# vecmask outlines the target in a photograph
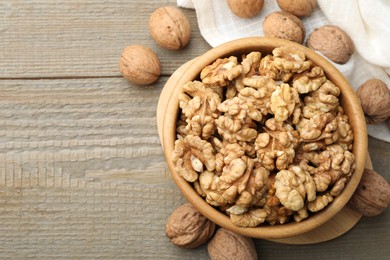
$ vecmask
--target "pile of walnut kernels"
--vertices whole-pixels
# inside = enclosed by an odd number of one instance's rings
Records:
[[[273,50],[272,54],[262,56],[261,52],[252,52],[241,57],[231,57],[219,59],[201,71],[200,81],[189,82],[183,86],[183,92],[179,98],[180,115],[177,124],[177,137],[172,158],[176,172],[193,185],[196,191],[211,205],[228,214],[235,225],[242,227],[255,227],[265,222],[272,225],[285,223],[291,220],[299,222],[308,217],[311,212],[318,212],[327,206],[343,189],[355,169],[354,156],[351,151],[353,139],[352,129],[338,99],[340,92],[339,88],[326,78],[321,67],[315,65],[300,51],[287,47],[280,47]]]

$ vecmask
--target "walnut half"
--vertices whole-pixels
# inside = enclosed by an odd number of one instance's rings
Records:
[[[311,213],[320,211],[341,194],[351,177],[356,167],[354,155],[352,151],[354,135],[348,118],[339,101],[340,89],[328,79],[324,70],[306,58],[305,53],[289,46],[282,46],[269,53],[252,52],[238,56],[222,57],[204,68],[197,79],[183,85],[183,92],[179,98],[180,111],[176,127],[178,136],[172,157],[176,173],[192,184],[196,192],[209,204],[229,216],[232,223],[240,227],[255,227],[266,223],[271,225],[282,224],[292,221],[299,222],[309,217]]]

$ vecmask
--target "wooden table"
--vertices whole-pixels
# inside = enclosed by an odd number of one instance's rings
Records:
[[[156,110],[159,95],[167,79],[180,65],[210,49],[199,33],[194,10],[183,10],[190,20],[193,32],[190,45],[182,51],[168,51],[157,46],[148,33],[148,16],[161,5],[176,5],[175,1],[152,1],[120,0],[103,1],[97,0],[31,0],[27,1],[2,0],[0,6],[0,258],[25,259],[63,258],[80,259],[92,258],[127,259],[208,259],[206,246],[193,250],[183,250],[172,245],[165,236],[164,228],[166,219],[175,208],[185,201],[170,177],[157,133]],[[320,244],[299,246],[287,245],[255,239],[258,255],[264,259],[387,259],[390,255],[390,209],[383,214],[374,218],[364,218],[350,231],[337,239]],[[141,44],[151,48],[158,54],[162,64],[162,76],[158,82],[149,87],[135,87],[121,77],[118,68],[118,60],[123,49],[130,44]],[[375,169],[390,179],[390,144],[370,137],[369,149]]]

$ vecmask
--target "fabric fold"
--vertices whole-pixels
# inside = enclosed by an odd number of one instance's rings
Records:
[[[363,0],[318,0],[318,5],[311,15],[302,19],[306,30],[306,37],[303,45],[312,31],[320,26],[332,24],[338,26],[349,34],[355,45],[355,52],[346,64],[341,65],[330,61],[334,66],[338,68],[356,91],[367,79],[376,78],[382,80],[390,87],[390,80],[389,76],[390,68],[390,52],[388,48],[390,44],[390,1],[386,0],[367,1]],[[226,1],[192,0],[177,0],[178,6],[185,8],[195,8],[200,31],[204,39],[213,47],[235,39],[254,36],[264,36],[262,25],[264,18],[270,13],[281,10],[275,1],[265,1],[263,9],[257,16],[247,19],[237,17],[230,10]],[[390,131],[386,124],[376,125],[367,125],[369,135],[384,141],[390,142]]]

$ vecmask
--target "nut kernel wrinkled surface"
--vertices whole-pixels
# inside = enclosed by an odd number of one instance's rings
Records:
[[[356,167],[353,152],[353,133],[347,117],[339,101],[340,89],[327,79],[322,69],[306,59],[304,53],[293,48],[281,46],[268,53],[253,52],[237,57],[221,58],[204,68],[200,74],[200,81],[195,80],[184,85],[182,94],[179,98],[179,115],[177,123],[177,139],[174,146],[173,161],[176,172],[186,180],[191,183],[198,194],[208,203],[228,215],[233,224],[242,227],[254,227],[264,224],[282,224],[292,221],[300,222],[326,207],[337,196],[341,193],[351,177]]]

